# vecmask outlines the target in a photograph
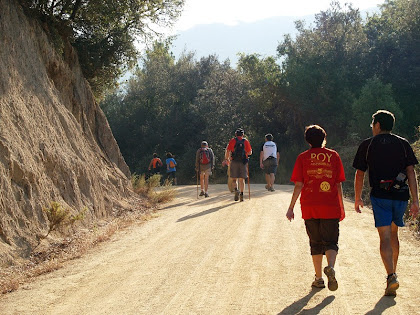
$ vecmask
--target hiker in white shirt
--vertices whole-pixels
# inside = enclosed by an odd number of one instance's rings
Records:
[[[260,155],[260,165],[261,169],[263,169],[265,173],[265,177],[267,184],[265,187],[268,191],[274,191],[274,187],[275,175],[279,162],[280,155],[276,144],[273,140],[273,134],[265,134],[265,143],[262,145]]]

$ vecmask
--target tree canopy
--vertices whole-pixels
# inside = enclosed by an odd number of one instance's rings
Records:
[[[152,26],[166,27],[171,25],[180,14],[185,0],[123,0],[119,1],[109,0],[98,1],[84,0],[19,0],[23,7],[48,24],[48,27],[57,32],[64,40],[68,40],[77,50],[84,75],[89,82],[96,96],[100,96],[109,88],[115,86],[117,80],[127,67],[131,67],[137,60],[137,53],[134,43],[138,40],[148,40],[157,33]]]
[[[111,95],[101,104],[109,120],[111,127],[129,166],[134,173],[145,173],[152,153],[156,152],[162,156],[167,152],[175,154],[178,164],[179,183],[193,182],[195,153],[202,140],[207,140],[216,154],[216,173],[213,180],[224,179],[226,170],[221,166],[227,141],[232,137],[236,128],[242,127],[254,148],[254,156],[250,161],[251,179],[264,179],[259,171],[258,154],[266,133],[272,133],[281,151],[281,160],[278,179],[282,182],[287,182],[297,154],[308,147],[303,140],[304,126],[311,124],[319,124],[327,130],[329,146],[346,152],[371,134],[370,123],[372,114],[379,109],[388,109],[397,116],[396,132],[413,140],[419,123],[419,105],[420,97],[418,93],[420,55],[419,0],[385,1],[378,14],[362,19],[359,10],[349,5],[342,7],[337,3],[332,3],[329,9],[316,15],[313,25],[306,26],[301,20],[296,22],[297,34],[295,38],[287,35],[279,42],[276,56],[263,57],[256,54],[241,54],[237,67],[233,68],[228,61],[219,61],[217,56],[211,55],[198,61],[193,52],[186,52],[177,59],[172,55],[170,42],[158,42],[146,52],[134,76],[130,79],[127,89]]]

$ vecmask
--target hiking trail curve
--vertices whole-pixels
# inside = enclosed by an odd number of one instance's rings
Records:
[[[289,222],[285,216],[294,186],[276,186],[276,192],[267,192],[262,185],[251,185],[252,196],[243,202],[235,202],[226,185],[210,185],[209,198],[196,199],[196,186],[176,186],[177,198],[157,212],[157,218],[140,225],[135,225],[114,235],[111,241],[100,245],[81,258],[69,262],[60,270],[41,276],[12,293],[0,296],[0,314],[135,314],[419,314],[420,298],[420,245],[412,237],[407,227],[400,230],[401,245],[398,271],[400,286],[396,299],[383,296],[386,283],[385,272],[379,253],[379,240],[370,210],[365,208],[361,214],[355,213],[352,202],[345,200],[346,218],[340,225],[339,252],[336,267],[336,274],[339,285],[338,291],[311,288],[314,273],[309,251],[309,244],[299,206],[295,206],[295,221]]]

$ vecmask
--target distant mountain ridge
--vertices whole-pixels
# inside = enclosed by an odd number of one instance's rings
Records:
[[[296,31],[294,22],[298,20],[313,21],[314,15],[300,17],[279,17],[262,20],[250,23],[242,23],[231,26],[223,24],[218,24],[198,25],[186,31],[180,32],[173,44],[172,51],[176,57],[180,56],[183,51],[195,51],[197,58],[214,54],[218,55],[220,62],[229,59],[234,65],[238,60],[237,53],[244,53],[249,54],[256,53],[265,56],[272,56],[276,55],[276,49],[280,41],[282,41],[285,34],[295,35]]]
[[[307,26],[314,24],[315,14],[303,16],[280,16],[248,23],[243,22],[233,26],[222,24],[209,24],[198,25],[188,30],[180,32],[177,37],[173,42],[172,51],[177,58],[179,57],[184,50],[189,52],[194,51],[198,59],[209,55],[215,54],[219,57],[219,61],[230,60],[233,67],[235,66],[238,60],[237,54],[242,52],[248,54],[257,53],[264,57],[277,55],[277,45],[283,40],[285,34],[296,35],[295,21],[300,20],[304,20]],[[368,13],[378,12],[378,8],[374,7],[361,11],[363,18]]]

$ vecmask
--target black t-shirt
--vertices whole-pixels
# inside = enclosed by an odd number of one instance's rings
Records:
[[[409,200],[409,190],[401,191],[393,191],[380,188],[380,180],[394,180],[400,172],[406,174],[406,170],[407,166],[419,164],[410,145],[406,139],[393,134],[381,134],[367,139],[362,142],[359,147],[353,162],[353,167],[364,172],[369,169],[369,181],[371,189],[371,195],[376,198],[399,200]]]

